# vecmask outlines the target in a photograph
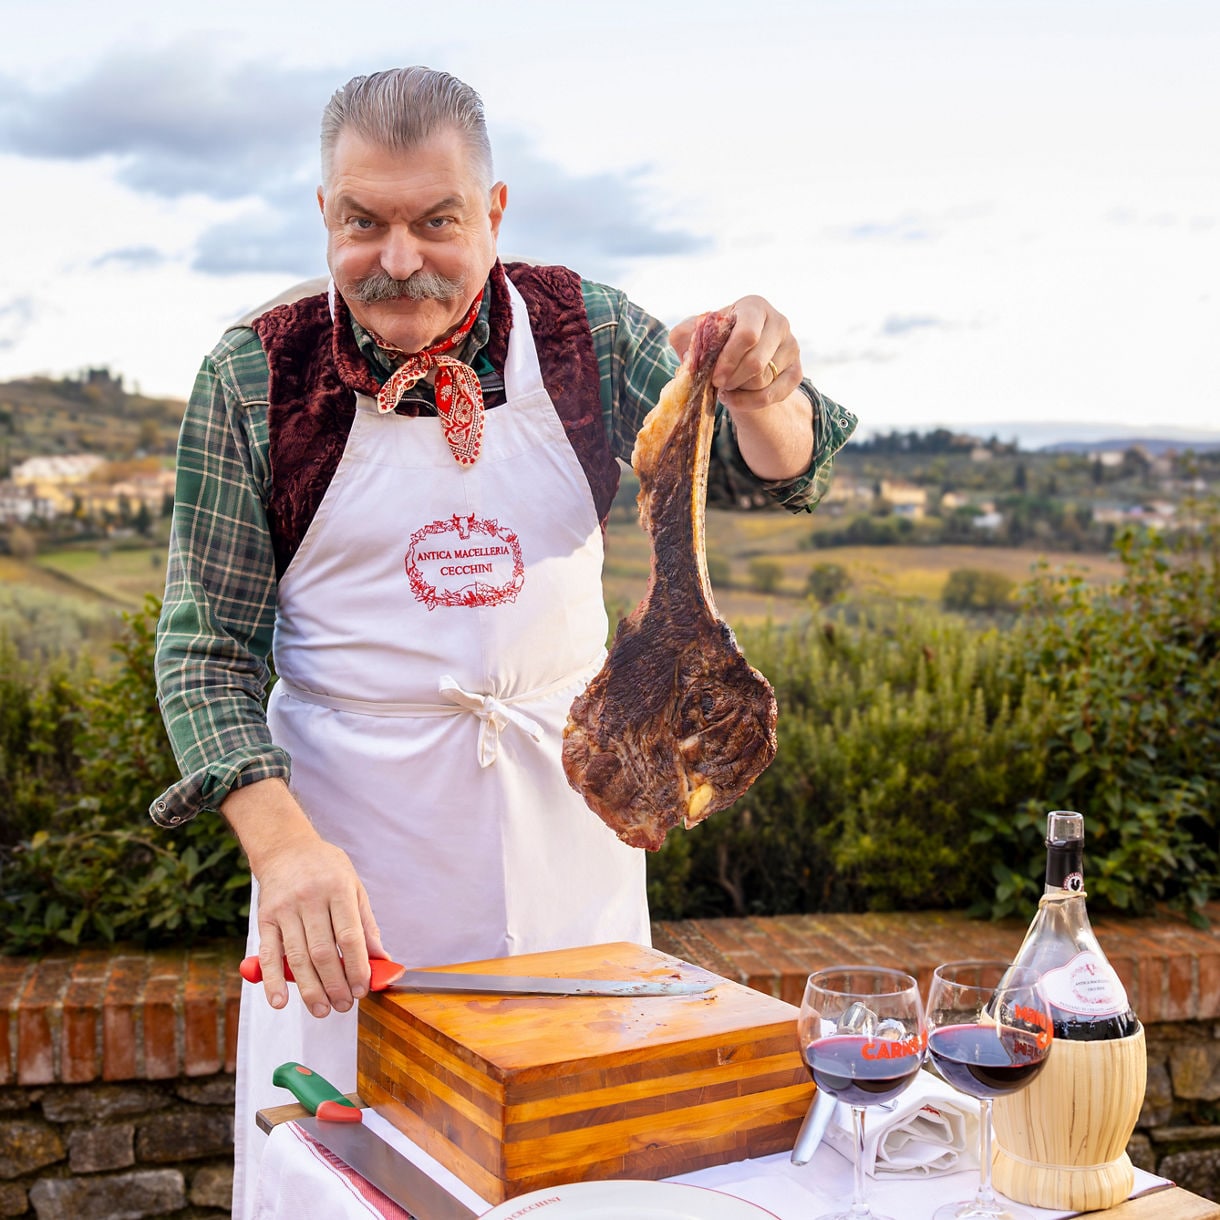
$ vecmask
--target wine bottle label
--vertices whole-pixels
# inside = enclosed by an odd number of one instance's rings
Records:
[[[1040,987],[1045,998],[1058,1009],[1089,1018],[1103,1018],[1127,1012],[1129,1005],[1123,984],[1111,965],[1103,958],[1092,952],[1083,951],[1061,966],[1047,971],[1041,976]]]

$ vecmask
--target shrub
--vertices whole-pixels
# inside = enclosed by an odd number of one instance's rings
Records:
[[[55,811],[76,794],[77,746],[81,683],[87,679],[87,671],[62,658],[46,666],[24,659],[10,640],[0,636],[0,852],[48,823]]]
[[[950,571],[942,593],[942,603],[947,610],[989,612],[1011,607],[1016,585],[1012,580],[1000,573],[985,569],[963,568]]]
[[[725,557],[718,554],[709,553],[706,557],[706,563],[709,580],[714,587],[728,587],[731,581],[731,562]]]
[[[60,743],[61,761],[55,786],[27,808],[20,841],[0,850],[0,948],[10,951],[42,951],[57,944],[125,940],[151,945],[244,933],[250,875],[235,838],[216,817],[204,814],[173,833],[153,825],[146,811],[151,800],[179,776],[156,706],[152,659],[158,601],[149,597],[142,613],[126,616],[126,630],[116,647],[119,663],[107,678],[81,677],[70,699],[56,682],[35,689],[31,704],[45,707],[39,741]]]
[[[783,567],[777,560],[763,558],[756,558],[749,563],[748,571],[752,587],[758,592],[767,594],[776,592],[782,583],[783,575]]]
[[[828,605],[839,598],[851,585],[851,580],[846,568],[836,563],[820,563],[814,565],[807,575],[806,592],[823,605]]]
[[[1044,808],[1074,808],[1086,814],[1087,878],[1091,899],[1103,907],[1142,913],[1161,900],[1194,912],[1215,892],[1220,862],[1220,517],[1214,505],[1193,528],[1170,538],[1130,532],[1117,541],[1124,576],[1113,589],[1097,592],[1077,577],[1044,572],[1030,585],[1016,638],[1020,671],[1038,686],[1048,709],[1047,778],[1039,797]],[[981,829],[1010,860],[1026,859],[1032,846],[1031,811],[1018,820],[985,823]],[[1016,874],[1001,879],[1031,896],[1037,879]]]
[[[896,612],[849,625],[843,615],[821,627],[811,620],[793,629],[742,630],[738,636],[748,658],[773,680],[780,708],[778,757],[740,802],[685,835],[673,835],[650,862],[651,898],[657,918],[837,910],[942,908],[967,905],[985,892],[989,877],[974,867],[979,851],[969,840],[980,812],[1004,810],[1014,789],[1030,795],[1041,781],[1043,728],[1032,698],[1016,697],[1003,679],[1006,638],[924,610]]]
[[[1069,807],[1086,815],[1089,899],[1095,908],[1143,913],[1164,902],[1197,918],[1220,881],[1220,518],[1214,507],[1178,536],[1128,535],[1119,541],[1123,578],[1108,591],[1091,588],[1075,575],[1045,571],[1024,591],[1021,617],[1003,632],[925,611],[796,626],[737,632],[747,657],[773,680],[780,708],[778,757],[738,803],[687,833],[673,835],[649,862],[650,896],[656,918],[822,911],[958,907],[995,917],[1032,912],[1043,885],[1045,813]]]

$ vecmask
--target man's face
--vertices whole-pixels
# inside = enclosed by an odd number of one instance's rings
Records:
[[[454,129],[438,132],[423,144],[403,153],[389,150],[345,129],[335,143],[330,184],[317,192],[328,234],[327,261],[336,286],[358,322],[383,342],[406,352],[416,352],[446,337],[463,320],[496,259],[496,240],[506,198],[506,186],[498,182],[489,192],[481,186],[462,138]]]

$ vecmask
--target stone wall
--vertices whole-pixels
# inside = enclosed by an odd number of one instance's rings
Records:
[[[240,948],[228,943],[189,951],[147,952],[88,950],[31,958],[0,958],[0,1217],[36,1216],[41,1220],[112,1220],[158,1216],[203,1220],[228,1217],[232,1185],[232,1118]]]
[[[136,1220],[154,1216],[206,1220],[227,1216],[232,1176],[232,1111],[241,946],[228,943],[172,952],[82,950],[33,958],[0,958],[0,1217],[36,1217],[40,1220]],[[1220,1200],[1220,939],[1167,915],[1159,919],[1095,921],[1095,928],[1146,1027],[1149,1068],[1145,1104],[1129,1149],[1136,1163],[1208,1198]],[[959,915],[936,912],[898,915],[808,916],[657,923],[652,930],[656,948],[797,1004],[808,972],[823,965],[864,960],[910,970],[925,987],[936,965],[955,958],[1014,955],[1025,930],[1023,924],[972,922]]]
[[[174,1216],[196,1220],[221,1220],[231,1214],[233,1074],[222,1072],[209,1077],[182,1077],[172,1081],[0,1089],[0,1217],[35,1215],[44,1220],[100,1220],[104,1217]]]

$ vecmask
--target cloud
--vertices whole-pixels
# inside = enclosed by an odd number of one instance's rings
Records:
[[[877,240],[911,242],[934,240],[940,233],[925,220],[911,215],[907,215],[890,221],[866,221],[835,229],[836,234],[852,240]]]
[[[168,261],[168,255],[152,246],[142,245],[116,249],[105,253],[93,259],[88,266],[94,269],[115,265],[130,270],[139,270],[150,269],[161,265]]]
[[[653,194],[649,189],[650,168],[643,166],[620,173],[574,174],[539,155],[522,132],[491,130],[497,175],[509,183],[509,199],[500,240],[501,249],[527,258],[570,265],[591,278],[611,279],[633,258],[698,254],[712,247],[711,239],[688,228],[654,222],[651,217]]]
[[[1207,233],[1215,227],[1218,219],[1213,215],[1195,213],[1187,215],[1181,213],[1162,211],[1142,211],[1123,205],[1111,208],[1105,217],[1109,224],[1116,226],[1166,230],[1183,228],[1190,233]]]
[[[908,243],[935,242],[944,237],[948,230],[963,223],[986,218],[994,214],[994,206],[986,203],[967,203],[947,207],[937,212],[907,212],[892,218],[864,220],[848,225],[834,227],[830,231],[833,237],[853,241],[874,241]]]
[[[34,158],[65,160],[114,159],[117,179],[138,192],[169,199],[195,193],[218,201],[249,200],[247,213],[205,229],[198,240],[192,266],[205,273],[271,272],[312,275],[323,265],[324,239],[313,194],[318,178],[318,124],[321,111],[336,86],[352,74],[334,69],[300,69],[222,62],[215,47],[178,45],[157,53],[116,54],[79,79],[39,92],[0,78],[0,150]],[[610,278],[632,258],[692,254],[708,248],[710,240],[685,228],[656,222],[646,166],[623,173],[574,174],[540,156],[524,133],[492,130],[498,174],[510,182],[510,201],[501,246],[528,257],[571,264],[594,278]]]
[[[7,350],[15,347],[35,319],[37,308],[31,296],[23,295],[0,304],[0,350]]]
[[[295,174],[309,157],[316,159],[317,117],[335,85],[335,73],[316,70],[270,68],[262,64],[222,64],[209,49],[178,43],[157,53],[117,54],[99,63],[89,74],[42,93],[17,86],[11,79],[0,84],[0,149],[32,158],[70,160],[115,157],[118,180],[138,191],[169,198],[196,192],[215,199],[232,199],[258,192],[288,174]]]
[[[931,315],[899,315],[891,314],[885,318],[880,328],[880,334],[890,338],[900,336],[922,329],[937,329],[944,328],[949,325],[945,320]]]

